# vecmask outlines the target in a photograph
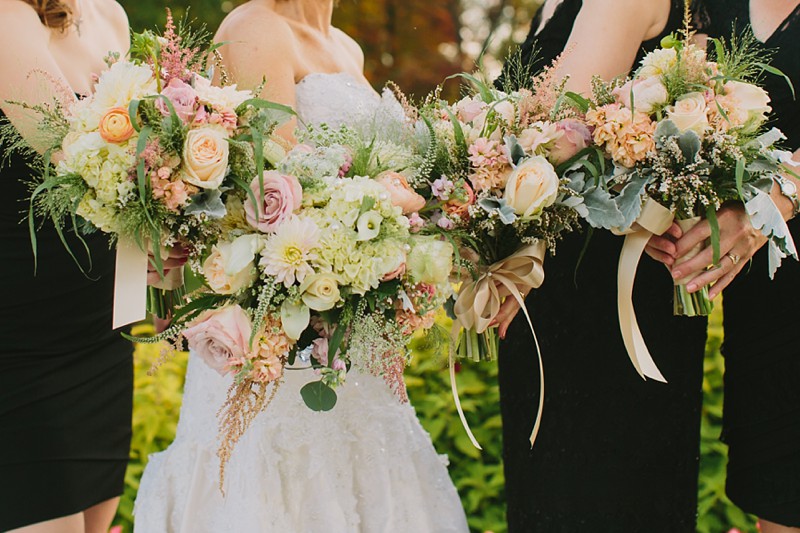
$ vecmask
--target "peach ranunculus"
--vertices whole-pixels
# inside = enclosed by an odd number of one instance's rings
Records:
[[[506,185],[504,197],[509,205],[521,218],[530,219],[540,215],[543,209],[553,204],[557,199],[559,184],[559,179],[551,163],[541,156],[534,156],[523,161],[511,174]]]
[[[101,119],[99,125],[99,133],[103,140],[110,143],[118,144],[128,140],[134,135],[135,131],[131,122],[129,113],[127,109],[122,107],[118,107],[109,110]]]
[[[462,180],[462,184],[460,188],[464,191],[460,198],[453,194],[450,195],[450,199],[443,205],[443,210],[452,217],[458,217],[462,219],[467,219],[469,215],[469,207],[474,204],[476,199],[474,191],[470,185],[465,181]]]
[[[245,203],[246,220],[253,227],[264,233],[274,233],[280,225],[297,210],[301,207],[302,197],[302,188],[297,178],[291,175],[286,175],[276,171],[264,171],[261,183],[256,176],[250,184],[250,188],[257,201],[257,211],[251,199],[247,199]],[[261,187],[263,183],[263,192]]]
[[[390,170],[380,174],[376,179],[377,182],[382,184],[388,191],[393,205],[401,208],[404,214],[409,214],[413,212],[417,212],[424,208],[426,202],[424,198],[412,189],[407,180],[402,174]]]
[[[227,139],[227,133],[223,128],[212,126],[189,130],[184,144],[183,161],[183,180],[191,184],[204,189],[218,189],[227,174],[229,151],[229,145]]]
[[[699,92],[693,92],[682,96],[677,100],[673,106],[669,106],[666,110],[666,118],[673,122],[681,132],[690,131],[694,131],[697,135],[702,137],[709,128],[706,100],[704,94]]]
[[[592,143],[592,136],[587,126],[581,121],[574,119],[565,119],[557,123],[557,127],[561,134],[554,143],[549,153],[549,159],[555,166],[567,161]]]
[[[231,305],[205,312],[188,327],[183,333],[188,342],[189,348],[214,370],[223,375],[228,373],[232,364],[245,359],[249,353],[249,340],[252,328],[250,318],[239,305]]]

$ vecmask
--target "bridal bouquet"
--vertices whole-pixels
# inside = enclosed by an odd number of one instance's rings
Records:
[[[437,211],[431,218],[457,243],[459,252],[458,268],[463,280],[453,311],[457,319],[456,325],[465,328],[458,343],[458,355],[476,360],[497,358],[498,341],[493,321],[504,298],[509,297],[522,301],[525,294],[543,282],[543,262],[546,252],[555,250],[556,242],[563,233],[577,228],[582,200],[580,187],[564,176],[567,169],[581,168],[580,160],[591,143],[591,132],[573,106],[566,105],[562,81],[556,81],[548,68],[543,73],[532,79],[532,88],[506,92],[494,88],[470,76],[465,76],[473,84],[473,90],[453,106],[432,97],[422,109],[422,114],[430,128],[439,153],[432,174],[438,177],[430,185],[429,194]]]
[[[593,211],[589,219],[596,227],[614,228],[622,233],[641,234],[633,258],[633,270],[649,235],[663,233],[675,219],[684,232],[706,217],[712,229],[711,241],[715,250],[714,264],[719,261],[719,233],[715,213],[725,201],[743,202],[752,224],[770,238],[770,276],[774,273],[782,257],[797,256],[791,236],[779,212],[770,199],[769,192],[788,154],[775,148],[784,137],[779,130],[765,128],[770,110],[768,94],[757,85],[758,76],[765,70],[775,73],[751,36],[735,37],[731,42],[717,41],[712,59],[688,40],[691,34],[687,29],[681,39],[673,37],[666,40],[663,47],[648,54],[633,77],[623,82],[596,83],[592,103],[587,102],[587,122],[593,129],[593,139],[612,162],[613,173],[607,176],[603,185],[609,201],[606,209]],[[690,295],[684,287],[693,274],[675,283],[674,314],[688,316],[707,315],[713,308],[706,289]]]
[[[278,391],[284,373],[310,367],[309,383],[300,390],[303,400],[312,410],[331,410],[336,404],[336,387],[343,386],[349,368],[382,377],[401,400],[406,400],[402,375],[409,356],[407,345],[412,333],[433,326],[435,312],[452,293],[449,280],[453,262],[453,248],[449,242],[418,232],[425,200],[408,185],[408,178],[417,173],[411,164],[419,160],[403,140],[390,141],[364,136],[346,127],[336,130],[323,126],[300,132],[300,138],[313,144],[299,144],[273,169],[251,177],[246,189],[236,188],[225,196],[225,214],[220,220],[221,236],[198,258],[191,258],[190,264],[204,282],[204,289],[177,311],[172,327],[154,339],[187,340],[192,351],[220,374],[235,377],[221,414],[221,456],[223,467],[238,439]]]
[[[138,289],[143,296],[147,249],[153,251],[151,262],[163,276],[162,252],[178,245],[192,258],[200,257],[222,232],[221,220],[226,214],[225,195],[247,188],[257,169],[285,154],[268,136],[291,110],[254,98],[253,92],[237,90],[235,86],[216,87],[211,84],[210,75],[200,71],[211,51],[201,52],[202,35],[194,34],[169,16],[163,36],[148,32],[133,35],[130,58],[108,57],[109,68],[99,76],[92,94],[76,103],[68,112],[56,117],[60,137],[54,145],[64,155],[54,170],[47,164],[31,197],[31,225],[34,209],[63,227],[63,219],[80,217],[95,228],[112,235],[118,242],[118,258],[117,286],[127,283],[118,270],[136,263],[140,268]],[[150,309],[157,315],[165,318],[184,291],[150,290]],[[115,326],[126,323],[117,312],[141,312],[118,298],[115,305]],[[182,279],[165,280],[166,286],[182,287]],[[171,272],[181,276],[181,268]]]

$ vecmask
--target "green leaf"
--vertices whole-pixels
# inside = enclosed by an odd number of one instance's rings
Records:
[[[737,191],[739,195],[740,200],[745,201],[743,189],[743,185],[745,170],[745,158],[739,158],[736,163],[735,176],[735,182]]]
[[[711,231],[711,235],[710,237],[713,253],[713,264],[716,265],[720,262],[720,230],[718,220],[716,215],[716,211],[713,205],[709,205],[706,211],[706,217],[709,223]]]
[[[337,353],[344,338],[345,331],[348,325],[343,321],[338,324],[333,332],[329,341],[328,353],[329,355],[329,366],[333,364],[333,361]]]
[[[361,204],[359,212],[359,216],[371,210],[375,206],[376,200],[371,196],[364,196]]]
[[[592,103],[588,99],[579,94],[574,92],[568,91],[564,95],[567,99],[571,100],[574,104],[581,112],[586,113],[589,109]]]
[[[790,78],[783,72],[779,69],[765,63],[756,63],[756,66],[760,67],[765,71],[778,76],[783,77],[790,89],[792,93],[793,98],[795,98],[795,90],[792,82]]]
[[[448,80],[458,78],[462,78],[472,83],[478,91],[482,99],[486,103],[492,103],[495,99],[494,95],[489,87],[483,82],[471,74],[465,73],[458,73],[445,79]]]
[[[301,388],[300,393],[306,405],[314,411],[330,411],[336,405],[337,399],[336,392],[330,387],[321,381],[306,384]]]

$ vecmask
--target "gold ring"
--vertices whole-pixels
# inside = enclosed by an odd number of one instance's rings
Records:
[[[726,255],[732,262],[733,266],[737,266],[741,258],[740,256],[734,253],[730,252],[729,251]]]

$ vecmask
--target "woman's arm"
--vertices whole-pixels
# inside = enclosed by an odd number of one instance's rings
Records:
[[[295,103],[295,38],[291,30],[281,17],[265,7],[253,5],[244,5],[233,12],[224,20],[215,37],[215,42],[226,42],[219,50],[222,57],[222,65],[232,83],[237,83],[241,89],[255,89],[266,79],[266,84],[260,96],[271,101],[294,107]],[[297,121],[293,119],[276,131],[288,140],[294,141],[293,134]],[[216,81],[219,82],[220,72],[215,72]]]
[[[625,75],[634,67],[633,63],[642,43],[660,34],[668,21],[671,7],[669,0],[585,0],[574,24],[561,59],[555,72],[557,77],[569,76],[567,88],[573,91],[586,93],[590,90],[592,77],[597,75],[606,80]],[[542,32],[548,31],[546,25]]]
[[[54,59],[48,47],[52,32],[42,25],[36,12],[26,3],[15,1],[5,1],[0,4],[2,10],[0,16],[0,50],[4,51],[0,56],[0,107],[12,123],[33,147],[42,151],[48,148],[40,137],[38,127],[39,119],[36,114],[8,101],[24,102],[31,105],[48,104],[58,101],[67,108],[76,99],[69,83]]]

